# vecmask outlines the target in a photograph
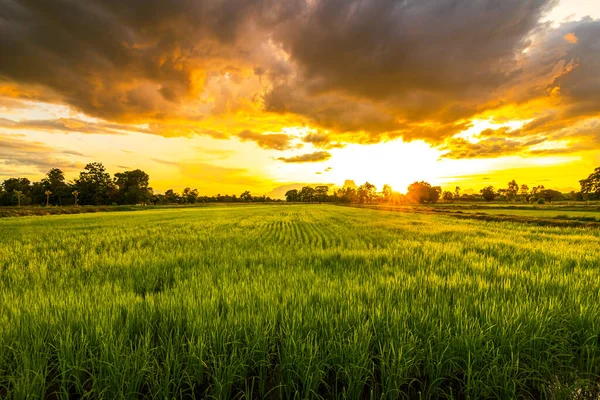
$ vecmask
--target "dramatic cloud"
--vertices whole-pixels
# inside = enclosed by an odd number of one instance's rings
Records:
[[[455,150],[448,154],[465,157],[510,154],[544,136],[566,136],[575,150],[577,139],[568,128],[600,115],[600,21],[589,18],[556,26],[540,21],[557,4],[557,0],[247,0],[179,0],[63,1],[0,0],[0,54],[11,55],[0,59],[0,110],[23,107],[23,100],[61,104],[99,119],[94,124],[79,119],[0,122],[7,129],[31,129],[85,133],[118,133],[128,130],[171,137],[198,135],[255,142],[263,149],[284,150],[297,147],[292,137],[283,128],[307,128],[312,132],[301,140],[325,151],[346,143],[373,143],[396,138],[420,140]],[[469,149],[454,136],[470,127],[473,119],[531,120],[522,130],[481,135],[488,139],[506,139],[481,143],[479,149]]]
[[[317,152],[304,154],[299,156],[287,157],[289,158],[281,157],[276,159],[287,163],[303,163],[316,162],[320,162],[328,160],[331,156],[331,154],[327,152],[323,151],[319,151]]]
[[[376,101],[390,100],[395,106],[403,106],[398,112],[403,119],[424,119],[432,117],[448,120],[469,116],[477,110],[477,106],[469,102],[474,99],[479,100],[506,80],[517,68],[515,61],[516,55],[528,46],[527,37],[536,27],[541,16],[554,2],[546,0],[489,0],[473,2],[457,2],[453,0],[389,1],[332,0],[309,2],[298,17],[290,20],[277,31],[277,36],[300,69],[295,83],[312,94],[334,92]]]

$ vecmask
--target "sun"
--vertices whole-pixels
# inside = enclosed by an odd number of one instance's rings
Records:
[[[395,191],[405,192],[408,185],[416,181],[424,180],[435,184],[439,182],[442,174],[437,164],[441,151],[422,141],[405,142],[399,139],[382,143],[367,145],[349,145],[344,148],[332,150],[331,172],[330,176],[334,182],[343,182],[348,179],[354,180],[357,186],[367,181],[377,186],[379,191],[384,184],[390,184]]]

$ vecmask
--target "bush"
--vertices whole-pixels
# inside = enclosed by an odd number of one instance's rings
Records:
[[[537,204],[545,204],[545,200],[542,198],[541,198],[537,200]]]

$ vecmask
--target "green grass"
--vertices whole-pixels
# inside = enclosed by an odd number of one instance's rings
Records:
[[[0,398],[57,398],[81,397],[93,399],[176,398],[256,399],[355,398],[573,398],[580,394],[596,395],[600,373],[600,230],[544,227],[513,223],[460,220],[443,215],[402,213],[323,205],[275,205],[263,206],[193,208],[95,214],[0,219]]]

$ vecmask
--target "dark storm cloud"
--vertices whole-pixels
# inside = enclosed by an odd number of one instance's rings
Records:
[[[398,137],[408,140],[421,139],[437,145],[470,126],[469,119],[483,112],[534,101],[550,104],[529,111],[534,121],[507,137],[508,143],[490,143],[489,155],[516,151],[514,141],[530,143],[535,135],[554,135],[583,118],[595,117],[600,111],[600,21],[585,19],[555,28],[539,19],[556,4],[556,0],[246,0],[170,0],[79,1],[75,0],[0,0],[0,54],[11,56],[0,58],[0,85],[11,85],[11,89],[0,93],[11,97],[64,103],[109,123],[148,123],[148,132],[165,136],[205,135],[224,139],[232,137],[254,141],[263,148],[283,150],[293,147],[287,134],[262,134],[260,127],[200,125],[207,117],[251,109],[252,113],[245,121],[261,121],[262,115],[292,117],[295,124],[330,132],[306,137],[304,141],[324,150],[339,143],[373,143]],[[482,154],[487,151],[460,149],[455,154]],[[44,121],[49,128],[55,127],[58,121]],[[102,127],[78,127],[83,132]],[[120,130],[116,127],[104,126],[105,131]]]
[[[294,11],[294,1],[280,2],[273,0],[249,1],[224,0],[218,2],[194,0],[161,1],[157,0],[86,1],[68,0],[41,1],[33,0],[0,0],[0,53],[11,57],[2,57],[0,64],[0,78],[25,84],[40,85],[54,93],[67,103],[92,115],[119,120],[161,119],[187,115],[179,106],[182,101],[196,96],[202,89],[207,64],[223,66],[232,61],[244,60],[255,46],[266,40],[268,31],[262,27],[284,20]]]
[[[460,1],[450,0],[420,1],[391,1],[334,0],[312,2],[299,17],[289,21],[277,30],[277,36],[299,69],[299,73],[275,88],[266,103],[272,108],[308,114],[317,122],[329,122],[317,117],[322,111],[322,103],[299,98],[301,92],[306,99],[319,94],[344,96],[348,98],[369,100],[381,116],[379,123],[374,123],[379,129],[387,131],[402,128],[399,123],[431,120],[448,123],[471,116],[481,110],[481,106],[492,99],[493,91],[519,71],[515,57],[528,46],[528,36],[539,24],[540,16],[556,2],[546,0],[505,0]],[[296,94],[287,98],[277,91]],[[308,105],[313,110],[302,110]]]
[[[515,53],[525,48],[527,35],[537,26],[540,16],[556,2],[545,0],[490,0],[468,1],[444,0],[395,1],[389,0],[332,0],[311,2],[301,14],[276,31],[284,46],[299,65],[305,78],[304,83],[315,92],[337,90],[369,98],[401,97],[406,94],[448,93],[453,95],[473,89],[480,91],[493,87],[506,79],[506,74],[512,72]]]
[[[297,156],[289,157],[288,158],[282,157],[276,159],[282,161],[286,163],[299,163],[320,162],[325,161],[331,158],[331,154],[327,152],[323,151],[318,151],[320,152],[309,153]]]

